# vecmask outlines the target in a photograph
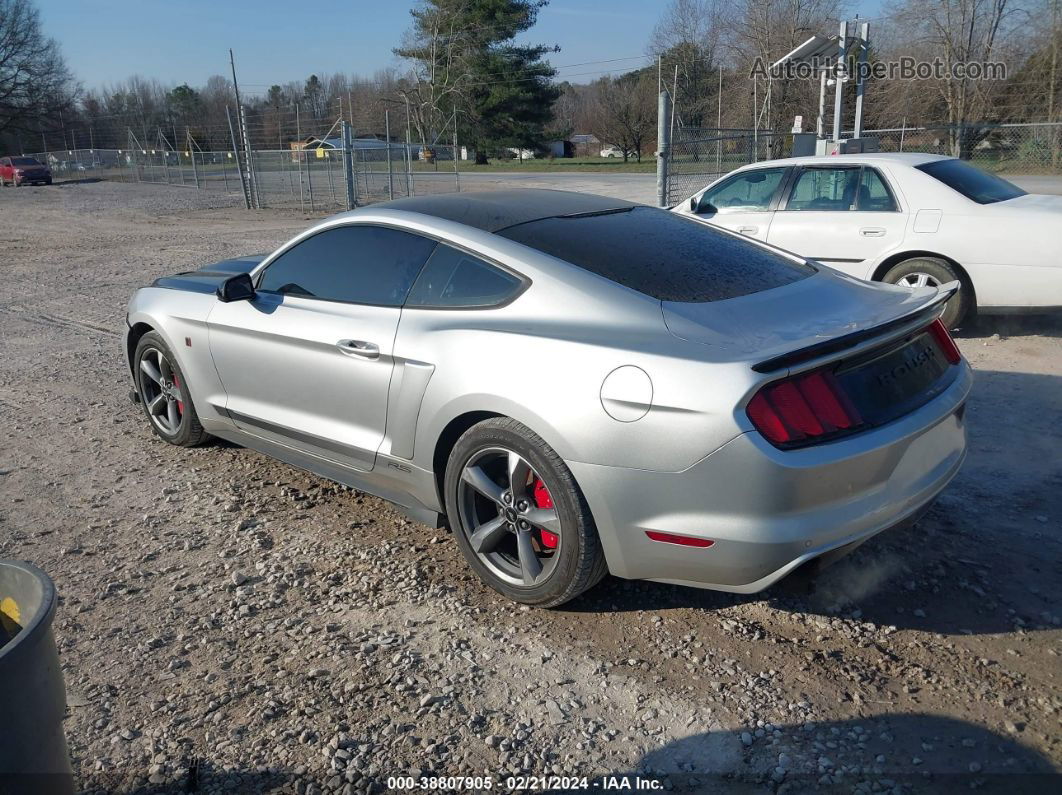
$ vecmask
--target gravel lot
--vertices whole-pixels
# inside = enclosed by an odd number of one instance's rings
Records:
[[[680,791],[855,791],[1044,790],[1062,767],[1060,662],[1062,575],[1062,347],[1062,321],[985,321],[959,339],[978,376],[969,408],[970,456],[958,479],[917,527],[878,537],[822,576],[813,594],[733,595],[610,579],[568,608],[546,613],[513,606],[477,584],[447,533],[410,522],[385,503],[226,444],[178,450],[154,439],[138,407],[131,404],[119,337],[130,292],[158,276],[235,255],[267,251],[307,224],[303,215],[238,210],[228,197],[162,186],[97,183],[0,191],[3,259],[0,268],[0,556],[32,561],[53,575],[63,600],[54,623],[70,700],[66,729],[78,782],[84,790],[380,792],[393,775],[491,775],[498,790],[509,773],[584,775],[642,772]]]

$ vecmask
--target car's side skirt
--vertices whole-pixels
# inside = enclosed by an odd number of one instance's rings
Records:
[[[211,427],[211,433],[228,441],[257,451],[290,465],[322,477],[381,498],[393,503],[412,519],[432,527],[443,527],[443,518],[439,511],[421,502],[407,488],[434,489],[434,475],[412,466],[408,461],[392,460],[387,456],[378,456],[377,466],[384,468],[378,473],[368,473],[342,466],[333,462],[236,428],[223,428]]]

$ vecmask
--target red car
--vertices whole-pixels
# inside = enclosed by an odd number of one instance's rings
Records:
[[[34,158],[22,156],[0,157],[0,185],[12,184],[17,187],[29,183],[51,185],[52,181],[52,175],[49,167],[41,163]]]

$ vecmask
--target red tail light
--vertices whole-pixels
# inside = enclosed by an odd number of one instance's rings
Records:
[[[933,337],[942,352],[950,364],[958,364],[961,360],[961,354],[949,332],[939,317],[930,326],[928,330]]]
[[[770,383],[761,388],[749,402],[746,412],[755,427],[774,445],[786,447],[813,443],[842,431],[848,431],[865,425],[864,418],[831,370],[835,365]],[[961,354],[943,323],[938,319],[918,333],[930,335],[946,360],[953,365],[961,362]],[[873,425],[881,421],[881,410],[864,408],[872,414],[866,423]]]
[[[796,377],[768,384],[755,395],[747,407],[747,414],[758,430],[776,445],[798,442],[858,426],[862,421],[857,411],[844,394],[840,386],[828,371],[817,370]]]

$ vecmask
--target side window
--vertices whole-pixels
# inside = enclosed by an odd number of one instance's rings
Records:
[[[439,244],[423,269],[406,302],[407,307],[480,307],[497,305],[511,297],[521,286],[520,279],[471,255],[444,244]]]
[[[772,168],[744,172],[707,191],[701,198],[701,205],[709,204],[719,212],[736,211],[765,211],[769,209],[771,200],[779,185],[785,172],[785,168]],[[705,207],[701,212],[712,212],[710,208]]]
[[[263,291],[336,301],[387,306],[401,306],[423,265],[436,245],[435,241],[400,230],[363,225],[353,225],[328,229],[308,238],[282,254],[267,267],[260,279],[258,289]]]
[[[862,171],[857,197],[857,210],[864,211],[892,212],[898,209],[895,201],[890,191],[877,171],[865,166]]]
[[[790,192],[786,209],[793,211],[847,211],[854,208],[860,176],[860,168],[831,168],[805,168],[799,174]]]

